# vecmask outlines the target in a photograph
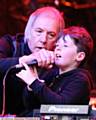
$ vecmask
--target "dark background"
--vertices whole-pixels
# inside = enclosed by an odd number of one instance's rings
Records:
[[[47,6],[49,5],[57,7],[64,15],[65,22],[67,27],[71,25],[79,25],[85,27],[90,33],[94,41],[94,49],[92,57],[90,61],[90,69],[92,73],[94,82],[94,86],[96,87],[96,39],[95,41],[96,37],[96,0],[31,0],[31,2],[29,6],[28,7],[24,7],[22,4],[21,0],[0,0],[0,36],[2,36],[5,34],[9,34],[14,35],[17,33],[24,32],[24,29],[27,22],[28,18],[30,14],[31,13],[36,9],[43,6]]]

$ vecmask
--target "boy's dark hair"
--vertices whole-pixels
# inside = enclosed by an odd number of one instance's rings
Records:
[[[85,52],[86,55],[85,58],[81,63],[85,63],[89,58],[89,57],[92,53],[93,49],[93,40],[88,32],[84,27],[76,26],[73,26],[69,27],[65,29],[64,30],[62,34],[61,32],[59,37],[63,35],[65,37],[67,35],[68,35],[73,39],[75,44],[77,47],[77,52]]]

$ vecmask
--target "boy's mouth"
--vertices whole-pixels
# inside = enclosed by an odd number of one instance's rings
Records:
[[[61,58],[61,55],[57,54],[56,53],[56,58]]]

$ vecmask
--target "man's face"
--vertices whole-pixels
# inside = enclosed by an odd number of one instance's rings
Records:
[[[32,52],[36,51],[35,52],[43,48],[49,50],[54,50],[54,48],[56,40],[59,30],[59,24],[55,18],[54,20],[51,16],[49,17],[45,15],[40,15],[35,21],[32,27],[31,32],[31,38],[28,42],[29,50],[30,48],[31,52]]]
[[[76,66],[76,62],[77,60],[76,59],[78,54],[77,51],[77,47],[74,43],[74,42],[70,37],[69,35],[66,35],[65,38],[63,36],[59,38],[59,39],[56,44],[55,53],[55,64],[59,66],[61,69],[61,71],[67,71],[72,69]]]

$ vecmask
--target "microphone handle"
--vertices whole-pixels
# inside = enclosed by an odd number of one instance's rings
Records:
[[[37,66],[38,64],[37,60],[35,59],[33,60],[32,61],[27,63],[28,66],[33,66],[33,65]],[[16,65],[15,68],[18,69],[25,69],[25,67],[24,66],[20,66]]]

